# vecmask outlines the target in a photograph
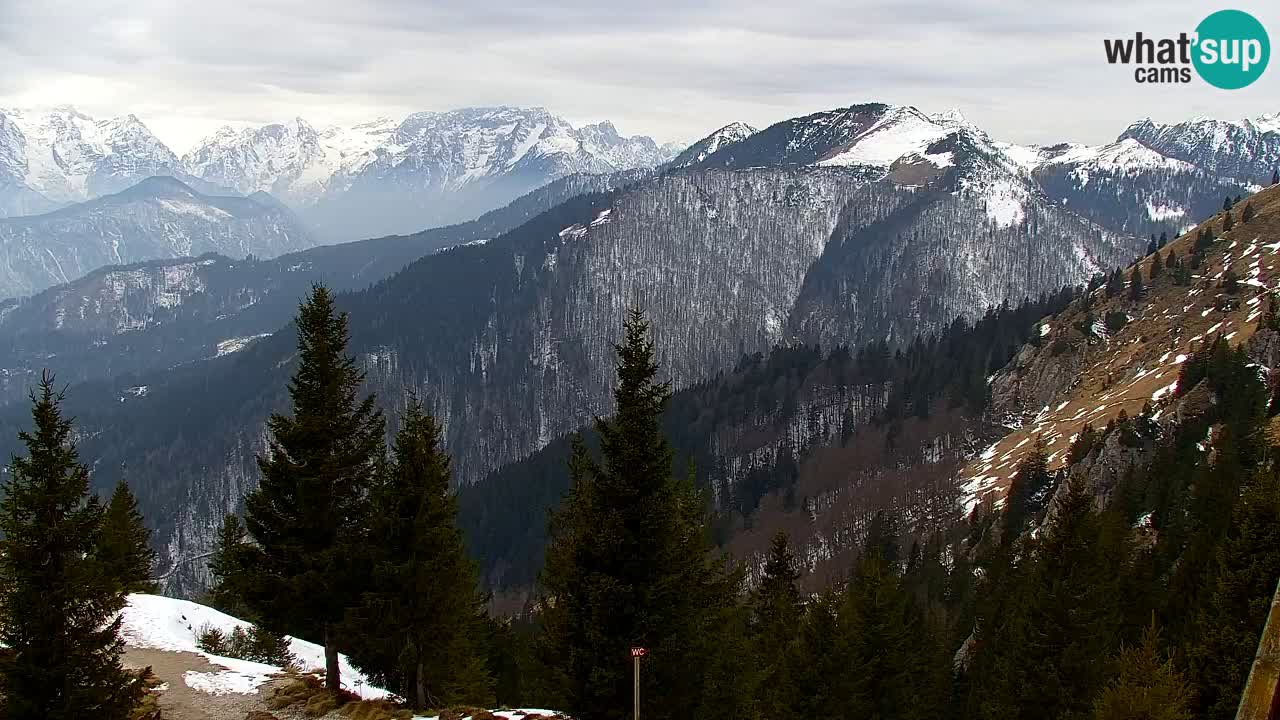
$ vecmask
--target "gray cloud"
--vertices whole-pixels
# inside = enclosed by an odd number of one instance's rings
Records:
[[[167,0],[0,0],[0,105],[73,104],[97,116],[134,112],[180,151],[224,122],[266,122],[300,115],[318,124],[477,104],[542,104],[578,122],[610,118],[625,132],[652,134],[662,139],[691,139],[735,119],[762,125],[791,116],[868,100],[913,104],[931,112],[955,105],[998,137],[1025,142],[1106,141],[1140,116],[1174,121],[1196,114],[1235,117],[1279,111],[1280,67],[1244,91],[1224,92],[1200,85],[1139,87],[1126,69],[1104,63],[1103,37],[1188,31],[1211,9],[1190,0],[1080,1],[1070,3],[924,0],[880,1],[647,0],[639,3],[616,0],[366,0],[227,0],[217,3],[177,3]],[[1280,20],[1263,2],[1236,3],[1276,29]]]

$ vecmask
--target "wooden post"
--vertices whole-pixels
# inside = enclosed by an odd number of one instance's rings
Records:
[[[634,713],[634,720],[639,720],[640,712],[640,664],[641,658],[647,655],[647,649],[642,647],[633,647],[631,649],[631,656],[633,660],[634,668],[634,686],[633,691]]]
[[[1236,716],[1237,720],[1268,720],[1277,716],[1277,702],[1280,698],[1280,583],[1278,583],[1258,647],[1258,651],[1247,681]]]

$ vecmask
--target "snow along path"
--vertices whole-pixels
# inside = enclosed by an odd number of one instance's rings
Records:
[[[196,644],[196,637],[204,626],[211,626],[229,635],[236,627],[249,627],[249,623],[194,602],[152,595],[131,594],[122,615],[121,635],[129,647],[195,654],[215,666],[210,671],[195,671],[178,678],[179,683],[211,695],[240,694],[257,694],[258,688],[268,682],[273,674],[281,672],[279,667],[212,655],[201,651]],[[385,698],[389,692],[368,685],[363,675],[353,668],[345,656],[339,656],[343,687],[367,699]],[[303,671],[324,670],[323,646],[290,637],[290,651],[296,656]]]
[[[123,658],[124,665],[129,668],[149,667],[162,684],[158,690],[158,700],[164,720],[242,720],[250,710],[267,710],[263,697],[255,691],[251,694],[229,694],[211,695],[184,682],[185,678],[195,675],[215,674],[225,669],[212,664],[207,658],[195,653],[128,647]],[[277,717],[293,717],[276,711]]]

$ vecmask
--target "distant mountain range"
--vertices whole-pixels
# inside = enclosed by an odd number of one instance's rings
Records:
[[[350,127],[315,128],[304,119],[237,130],[225,126],[179,158],[133,115],[98,121],[68,106],[45,112],[0,109],[0,217],[37,213],[115,192],[153,175],[174,176],[204,192],[219,194],[268,192],[302,215],[326,243],[407,232],[469,220],[546,183],[572,173],[603,173],[661,165],[683,147],[661,146],[646,136],[622,137],[608,121],[579,128],[541,108],[493,107],[414,113],[400,121],[382,118]]]

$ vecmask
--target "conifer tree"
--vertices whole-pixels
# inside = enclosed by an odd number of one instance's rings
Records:
[[[262,473],[261,484],[246,497],[245,526],[253,542],[254,557],[241,567],[254,577],[242,584],[249,593],[244,599],[269,631],[320,639],[325,647],[327,688],[340,690],[339,629],[347,608],[358,602],[363,568],[355,561],[368,520],[367,494],[383,454],[383,418],[371,395],[360,401],[357,396],[364,376],[346,350],[348,335],[346,314],[337,312],[330,292],[318,284],[301,306],[296,320],[299,352],[298,366],[289,386],[293,415],[274,414],[267,423],[272,437],[268,452],[257,460]]]
[[[780,531],[774,537],[764,566],[762,578],[752,592],[750,605],[751,613],[750,629],[758,672],[756,698],[756,709],[760,716],[784,720],[793,717],[792,681],[790,676],[795,658],[795,640],[799,632],[803,608],[798,586],[799,572],[785,532]]]
[[[1094,704],[1094,720],[1191,720],[1191,691],[1186,681],[1160,648],[1159,635],[1154,624],[1145,629],[1140,646],[1123,648],[1112,665],[1118,669],[1117,675],[1098,697]]]
[[[978,670],[971,682],[979,696],[977,712],[983,718],[1082,718],[1092,712],[1092,702],[1109,678],[1107,658],[1112,654],[1121,621],[1118,593],[1119,562],[1129,553],[1122,545],[1124,534],[1108,531],[1106,520],[1093,509],[1094,500],[1081,481],[1072,479],[1058,500],[1053,518],[1036,541],[1026,546],[1034,551],[1034,559],[995,573],[1000,603],[994,612],[988,610],[980,617]]]
[[[0,716],[8,720],[125,720],[141,697],[142,684],[121,667],[120,610],[125,606],[125,594],[95,554],[104,509],[96,497],[89,495],[88,469],[80,463],[72,439],[72,423],[60,414],[61,393],[55,391],[53,377],[46,372],[32,398],[33,429],[19,434],[28,454],[13,458],[0,505],[0,642],[7,651],[0,658]]]
[[[1162,275],[1165,268],[1165,264],[1162,257],[1158,251],[1154,256],[1150,269],[1150,278],[1153,281]]]
[[[1121,268],[1115,268],[1113,272],[1109,275],[1106,287],[1106,296],[1110,298],[1118,296],[1124,289],[1124,280]]]
[[[702,499],[694,492],[691,481],[673,478],[671,450],[660,429],[660,414],[670,395],[669,384],[657,380],[658,369],[647,323],[639,310],[631,310],[625,323],[625,339],[615,346],[618,356],[614,417],[596,421],[602,458],[596,461],[578,438],[570,462],[571,489],[555,515],[541,583],[545,594],[541,654],[550,669],[551,699],[576,717],[616,720],[629,714],[632,693],[629,645],[648,648],[641,682],[647,717],[661,720],[686,716],[692,708],[711,708],[702,701],[709,693],[749,703],[749,693],[727,693],[707,680],[708,668],[724,668],[718,646],[724,638],[722,620],[734,605],[740,576],[724,572],[723,563],[711,557]],[[734,707],[721,707],[723,713],[732,714]],[[730,673],[717,674],[725,682]]]
[[[1145,255],[1149,256],[1157,252],[1158,248],[1158,243],[1155,235],[1153,233],[1146,249]]]
[[[252,619],[252,612],[244,603],[244,598],[250,596],[250,591],[243,584],[251,580],[249,564],[257,550],[247,545],[247,532],[239,517],[233,513],[227,513],[219,529],[209,567],[214,582],[206,594],[207,603],[230,615],[244,619]]]
[[[1030,450],[1020,462],[1008,492],[1004,511],[1002,517],[1001,542],[1006,545],[1012,544],[1025,529],[1027,521],[1036,517],[1043,509],[1043,504],[1052,481],[1052,477],[1047,468],[1047,450],[1042,438],[1037,437]]]
[[[450,489],[449,459],[442,447],[440,426],[415,398],[404,412],[394,443],[392,460],[372,494],[373,516],[368,542],[373,569],[371,587],[348,616],[353,661],[374,682],[407,698],[417,710],[461,704],[486,705],[492,702],[492,687],[480,650],[479,596],[476,591],[475,569],[456,524],[456,497]]]
[[[854,696],[855,689],[850,682],[853,661],[848,643],[849,634],[841,625],[842,598],[830,589],[807,604],[797,643],[797,662],[792,673],[793,715],[803,719],[822,717],[838,712],[839,717],[857,717],[853,712],[860,709],[862,700]]]
[[[1249,223],[1253,220],[1256,214],[1254,210],[1251,202],[1247,202],[1242,212],[1242,222]]]
[[[1273,173],[1271,181],[1272,185],[1280,184],[1280,169],[1276,169],[1278,170],[1273,170]]]
[[[1230,211],[1234,205],[1230,196],[1225,196],[1223,206],[1223,211]]]
[[[1168,241],[1168,237],[1167,232],[1161,232],[1158,243],[1158,249],[1163,249]]]
[[[898,575],[875,548],[869,548],[861,560],[849,585],[841,615],[841,627],[851,662],[847,672],[848,694],[841,706],[849,717],[907,718],[942,716],[944,709],[941,705],[948,682],[945,658],[938,673],[937,652],[931,652],[933,639]]]
[[[1198,624],[1198,632],[1189,652],[1192,672],[1197,686],[1197,717],[1224,720],[1234,717],[1268,612],[1280,570],[1280,479],[1273,468],[1255,473],[1238,500],[1228,537],[1218,550],[1216,585]]]
[[[1143,281],[1140,263],[1135,265],[1130,275],[1130,279],[1128,295],[1130,300],[1136,301],[1140,299],[1143,293]]]
[[[1234,220],[1231,212],[1229,211],[1223,213],[1223,229],[1224,233],[1229,231],[1233,228],[1234,224]]]
[[[156,585],[152,577],[152,570],[156,555],[150,546],[150,530],[146,527],[134,497],[125,481],[121,480],[117,485],[105,509],[96,554],[109,576],[117,580],[126,593],[155,593]]]

